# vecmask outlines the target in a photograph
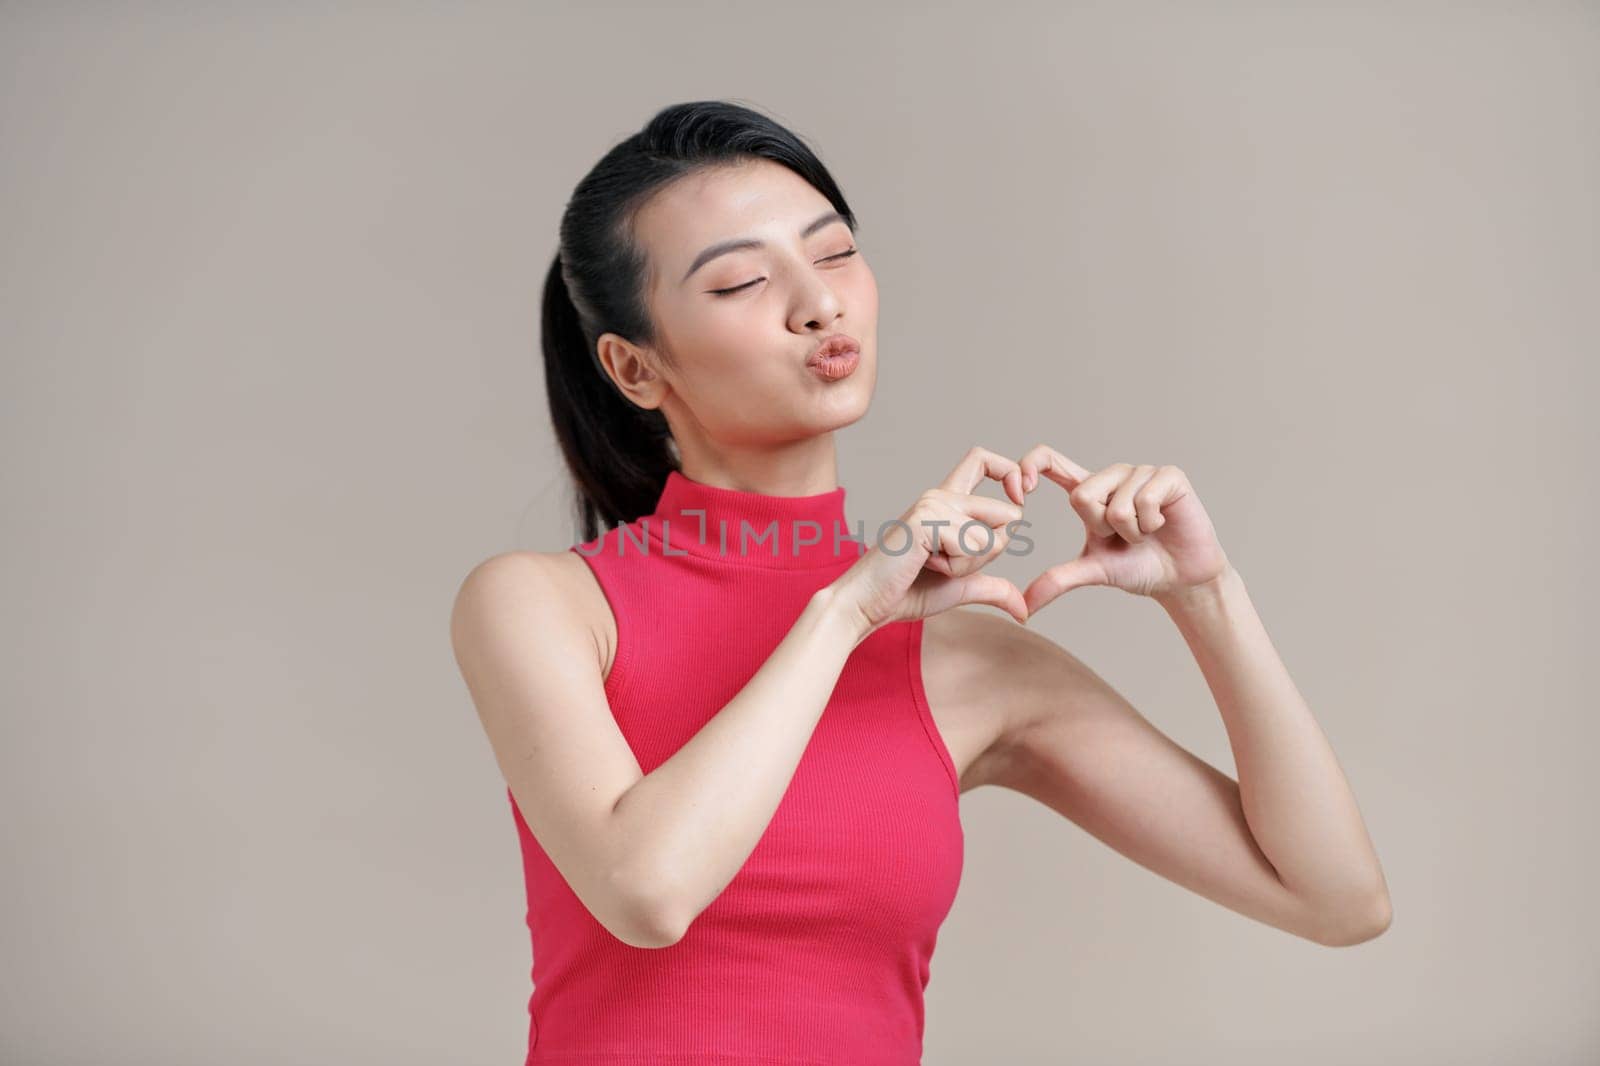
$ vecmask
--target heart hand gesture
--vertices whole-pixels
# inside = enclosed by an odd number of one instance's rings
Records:
[[[1114,463],[1097,472],[1085,469],[1047,445],[1039,444],[1020,460],[1024,492],[1032,493],[1042,476],[1067,489],[1071,505],[1086,525],[1086,541],[1078,557],[1046,569],[1023,590],[1029,616],[1070,589],[1101,584],[1157,599],[1180,594],[1222,576],[1230,567],[1209,518],[1182,469],[1171,465],[1152,466]]]

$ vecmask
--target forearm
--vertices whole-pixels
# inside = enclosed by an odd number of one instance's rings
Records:
[[[1229,567],[1216,582],[1160,601],[1183,635],[1215,699],[1233,750],[1244,816],[1257,843],[1287,888],[1324,913],[1362,915],[1369,909],[1386,907],[1387,893],[1381,869],[1352,792],[1327,739],[1272,644],[1238,573]]]
[[[856,616],[840,607],[829,586],[813,596],[782,641],[741,690],[671,757],[631,787],[617,803],[613,817],[625,859],[618,875],[635,897],[657,901],[663,925],[678,934],[722,892],[751,854],[773,817],[836,685],[846,660],[864,634]]]

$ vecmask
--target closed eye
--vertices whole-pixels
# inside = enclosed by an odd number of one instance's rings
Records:
[[[741,285],[730,288],[707,291],[713,295],[722,296],[730,295],[741,291],[763,280],[763,278],[758,278]],[[859,248],[853,247],[845,251],[825,258],[821,262],[846,259],[857,254]]]

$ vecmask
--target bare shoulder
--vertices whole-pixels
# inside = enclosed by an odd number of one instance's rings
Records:
[[[592,571],[576,552],[565,550],[553,552],[513,551],[497,554],[478,563],[463,579],[452,610],[452,639],[464,639],[470,621],[486,621],[498,614],[529,610],[536,611],[540,620],[582,632],[592,646],[603,674],[609,674],[616,647],[616,626],[610,607]]]
[[[923,681],[930,709],[960,774],[961,792],[1005,780],[1003,763],[1023,730],[1052,708],[1068,705],[1068,690],[1092,677],[1087,667],[1058,643],[1004,615],[979,607],[958,607],[925,619],[922,658]]]
[[[645,775],[617,722],[605,692],[596,611],[602,592],[581,556],[519,551],[493,556],[474,567],[463,580],[451,614],[450,635],[461,672],[514,805],[559,872],[591,913],[626,944],[643,947],[672,942],[663,929],[658,890],[634,891],[634,879],[618,880],[632,860],[631,840],[617,829],[616,804]]]

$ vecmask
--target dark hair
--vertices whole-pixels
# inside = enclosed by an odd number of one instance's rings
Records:
[[[632,232],[636,214],[650,196],[675,179],[705,168],[766,159],[791,169],[826,197],[854,232],[857,222],[828,170],[801,138],[772,119],[747,107],[719,100],[677,103],[661,110],[639,131],[609,150],[577,184],[561,217],[558,251],[548,273],[543,294],[542,342],[548,402],[557,439],[576,486],[575,514],[585,543],[599,535],[601,522],[609,529],[652,512],[669,473],[679,465],[665,415],[636,405],[617,388],[598,361],[597,339],[609,331],[645,347],[656,343],[645,295],[648,263]]]

